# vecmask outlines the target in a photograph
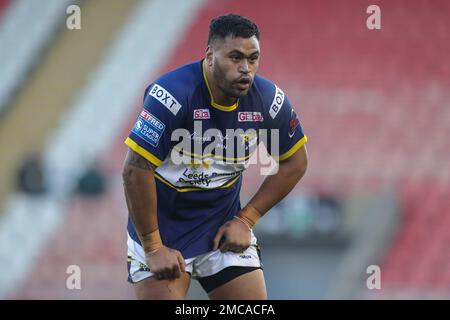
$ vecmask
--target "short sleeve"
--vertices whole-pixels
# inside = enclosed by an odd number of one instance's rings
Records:
[[[275,90],[270,106],[268,114],[265,118],[266,119],[265,124],[268,131],[266,146],[269,153],[277,160],[281,161],[287,159],[291,156],[307,142],[307,137],[304,133],[302,126],[297,114],[288,98],[281,89],[275,85]]]
[[[165,159],[173,146],[171,139],[172,132],[181,126],[183,117],[182,103],[185,103],[183,95],[167,83],[168,82],[157,82],[151,85],[145,90],[143,106],[138,115],[135,123],[124,143],[131,149],[145,158],[156,166],[159,166]]]

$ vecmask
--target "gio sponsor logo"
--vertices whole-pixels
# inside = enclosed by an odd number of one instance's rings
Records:
[[[263,122],[264,119],[261,113],[262,112],[238,112],[238,121],[241,122]]]
[[[153,97],[163,104],[166,108],[170,110],[173,115],[176,115],[180,109],[181,108],[181,104],[165,89],[161,86],[155,83],[149,93],[149,95]]]
[[[195,109],[193,113],[193,116],[194,120],[203,120],[210,119],[210,114],[209,109]]]

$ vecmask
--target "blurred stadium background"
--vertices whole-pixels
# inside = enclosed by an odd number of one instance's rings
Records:
[[[224,0],[84,0],[0,0],[0,299],[135,299],[132,290],[126,279],[126,210],[120,174],[126,148],[123,142],[141,105],[143,88],[160,74],[180,65],[204,57],[209,20],[215,16],[235,11],[252,19],[260,26],[262,55],[260,73],[276,82],[289,95],[308,135],[309,169],[299,186],[261,221],[255,231],[261,244],[269,297],[275,299],[450,299],[450,2],[445,0],[252,1]],[[246,172],[242,195],[243,203],[251,196],[262,179],[256,167]],[[366,9],[371,3],[381,7],[381,30],[368,30]],[[73,3],[81,8],[81,30],[68,30],[66,8]],[[69,290],[66,286],[68,265],[78,265],[81,270],[81,290]],[[370,265],[379,265],[381,272],[381,290],[369,290],[366,285]],[[205,295],[194,280],[189,293],[190,299],[205,299]]]

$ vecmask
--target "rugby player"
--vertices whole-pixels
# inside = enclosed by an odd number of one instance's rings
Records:
[[[211,22],[205,57],[163,75],[146,88],[142,108],[125,142],[129,148],[123,168],[124,189],[129,212],[128,229],[128,279],[133,285],[138,299],[185,299],[192,278],[198,280],[211,299],[267,299],[267,295],[258,244],[252,229],[259,219],[292,190],[304,175],[307,167],[306,137],[296,114],[283,90],[270,81],[257,74],[261,54],[258,27],[247,18],[234,14],[214,18]],[[268,151],[278,163],[278,171],[266,178],[249,202],[241,208],[240,195],[242,176],[248,160],[262,140],[258,133],[266,129],[269,137],[264,142]],[[180,146],[180,137],[188,142]],[[201,148],[188,148],[195,144]],[[239,148],[244,149],[244,153],[238,153]]]

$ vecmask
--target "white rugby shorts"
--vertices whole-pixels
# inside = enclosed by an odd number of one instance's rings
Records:
[[[251,238],[251,245],[243,253],[236,253],[228,251],[223,253],[219,250],[211,251],[189,259],[185,259],[186,267],[186,271],[190,273],[191,277],[195,279],[206,277],[213,275],[228,267],[234,266],[255,267],[262,267],[256,238],[252,231]],[[145,261],[145,254],[141,245],[136,242],[128,235],[127,243],[128,249],[128,282],[135,283],[154,275],[148,268]]]

